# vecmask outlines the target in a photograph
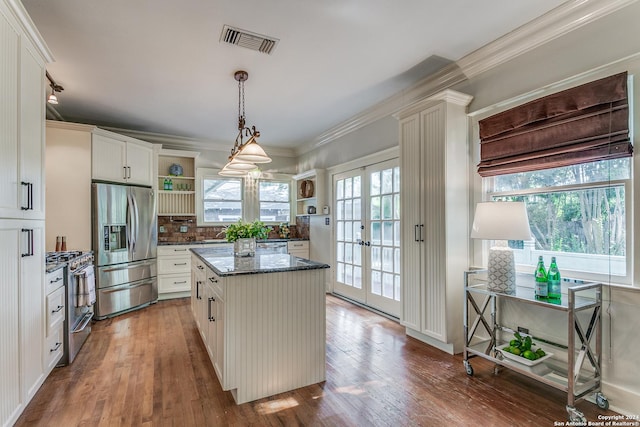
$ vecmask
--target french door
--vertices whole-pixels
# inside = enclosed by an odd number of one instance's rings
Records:
[[[334,291],[359,302],[394,316],[400,317],[401,303],[400,272],[400,172],[397,159],[336,175],[333,179],[334,195],[336,258],[335,280]]]

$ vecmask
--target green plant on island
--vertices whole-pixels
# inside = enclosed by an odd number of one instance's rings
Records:
[[[265,225],[262,221],[256,220],[252,222],[243,222],[241,219],[236,222],[225,227],[221,232],[224,233],[225,237],[228,242],[234,242],[242,238],[266,239],[269,233],[273,228]]]

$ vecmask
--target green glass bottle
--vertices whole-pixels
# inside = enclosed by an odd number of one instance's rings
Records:
[[[561,278],[559,270],[557,266],[556,258],[552,256],[550,265],[547,276],[548,284],[548,288],[547,295],[548,299],[559,300],[561,299]]]
[[[534,293],[536,299],[547,299],[548,291],[548,282],[547,273],[542,256],[539,256],[538,263],[536,269],[534,273],[535,279],[535,286]]]

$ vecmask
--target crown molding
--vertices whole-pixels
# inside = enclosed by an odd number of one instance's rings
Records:
[[[218,151],[226,153],[230,153],[233,142],[223,143],[200,139],[140,131],[111,127],[102,127],[104,129],[145,141],[156,144],[160,144],[165,148],[183,150]],[[281,157],[297,157],[293,149],[285,148],[269,147],[261,144],[271,155]]]
[[[449,89],[442,90],[444,91],[439,92],[434,95],[414,103],[393,114],[393,117],[397,119],[402,119],[432,106],[444,102],[464,107],[468,106],[473,99],[473,96]]]
[[[390,97],[354,116],[342,123],[326,131],[310,142],[301,146],[296,149],[297,156],[314,150],[343,136],[381,119],[392,115],[411,104],[457,84],[465,80],[465,76],[456,64],[451,64],[434,74],[426,77],[408,88]]]
[[[52,120],[46,120],[46,128],[52,128],[68,130],[87,132],[93,132],[97,127],[93,125],[82,124],[62,121]]]
[[[46,63],[50,63],[55,61],[54,57],[40,33],[24,7],[19,0],[7,0],[7,4],[11,11],[22,27],[28,37],[32,43],[39,51]]]
[[[395,114],[412,104],[489,70],[550,41],[638,1],[639,0],[571,0],[490,43],[469,54],[435,74],[427,77],[399,93],[388,98],[322,133],[310,142],[297,148],[296,153],[301,155],[314,150],[335,140],[385,117]]]
[[[508,61],[518,56],[599,19],[609,14],[636,2],[638,0],[573,0],[563,4],[541,16],[469,54],[456,62],[469,79]]]

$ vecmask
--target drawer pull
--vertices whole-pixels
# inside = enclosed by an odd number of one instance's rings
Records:
[[[58,305],[57,308],[51,311],[53,315],[54,312],[55,313],[60,312],[64,307],[65,306]]]
[[[186,249],[174,249],[174,252],[185,252],[188,250]]]
[[[50,349],[50,353],[56,352],[61,346],[63,344],[60,342],[56,342],[55,347],[52,349]]]
[[[184,281],[180,281],[178,282],[172,282],[176,285],[181,284],[185,284],[188,282]]]
[[[205,269],[204,268],[202,265],[197,265],[197,268],[201,270]]]
[[[50,284],[56,283],[57,282],[61,280],[63,280],[63,278],[62,277],[58,277],[54,280],[50,280]]]
[[[293,244],[294,247],[301,247],[304,245],[302,244]]]
[[[187,265],[186,261],[185,263],[174,263],[174,267],[175,266]]]
[[[209,279],[212,283],[216,283],[219,281],[213,277],[210,277]]]

